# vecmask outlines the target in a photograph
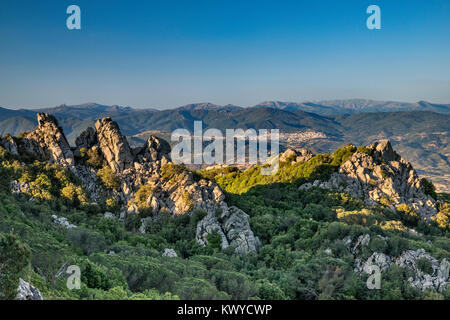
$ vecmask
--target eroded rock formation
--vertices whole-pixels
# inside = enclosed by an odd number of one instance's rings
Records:
[[[257,241],[250,228],[247,216],[243,211],[233,207],[229,208],[224,201],[225,195],[216,183],[202,179],[198,180],[190,171],[171,162],[170,155],[171,148],[167,142],[152,135],[142,147],[132,149],[121,132],[118,124],[108,117],[98,120],[95,124],[95,128],[90,127],[76,139],[74,148],[70,147],[62,130],[53,116],[46,114],[38,114],[38,126],[33,132],[27,133],[19,140],[19,144],[15,146],[15,140],[3,138],[2,144],[8,150],[15,150],[14,146],[26,153],[35,157],[44,159],[52,163],[58,163],[69,168],[82,182],[92,201],[98,202],[107,198],[115,198],[122,205],[121,216],[124,220],[128,214],[138,214],[142,206],[152,211],[155,217],[161,212],[173,214],[189,214],[195,210],[203,210],[207,212],[207,217],[199,223],[197,239],[200,244],[206,244],[208,231],[218,227],[224,234],[223,248],[232,245],[241,255],[256,251]],[[99,182],[98,173],[105,165],[110,167],[114,175],[120,183],[119,187],[112,190],[106,188]],[[16,193],[26,190],[28,186],[15,181],[10,186]],[[221,219],[212,221],[210,216],[219,210],[223,213]],[[96,157],[94,163],[89,161],[89,157]],[[215,225],[212,229],[207,225],[211,222]],[[139,230],[145,233],[145,224]],[[144,193],[140,188],[146,188]],[[144,223],[149,223],[146,218]]]
[[[17,300],[43,300],[43,298],[38,288],[37,288],[33,286],[29,283],[20,278],[19,283],[18,289],[18,293],[16,299]]]
[[[199,223],[197,227],[197,241],[201,244],[207,244],[207,236],[213,232],[217,232],[221,238],[221,246],[223,249],[231,246],[235,248],[235,252],[241,254],[247,254],[252,252],[256,252],[260,245],[260,241],[253,233],[249,225],[249,216],[244,212],[235,206],[227,207],[225,206],[221,209],[220,209],[215,212],[209,212],[207,216],[201,221]]]
[[[24,152],[41,158],[47,160],[51,163],[58,163],[67,167],[71,167],[75,164],[73,152],[65,136],[61,127],[59,127],[57,119],[48,114],[40,113],[37,115],[38,125],[35,130],[29,133],[25,134],[19,142],[19,148]]]
[[[126,138],[121,133],[118,124],[109,117],[107,117],[96,121],[95,126],[99,146],[104,157],[114,172],[118,173],[132,166],[134,158]]]
[[[375,205],[378,203],[388,204],[393,210],[401,204],[405,204],[409,206],[421,216],[421,218],[428,219],[436,214],[436,201],[429,195],[425,194],[424,189],[418,176],[410,163],[405,160],[393,150],[392,146],[388,140],[383,140],[366,147],[365,152],[355,152],[347,161],[342,164],[337,172],[332,174],[328,181],[316,181],[299,186],[302,189],[307,189],[313,186],[317,186],[326,189],[334,189],[349,193],[352,197],[363,200],[368,205]]]
[[[375,252],[365,260],[361,256],[362,250],[369,245],[371,238],[368,234],[364,234],[353,240],[350,236],[343,239],[348,249],[355,257],[354,264],[354,271],[360,273],[372,273],[371,266],[377,266],[382,273],[388,270],[392,265],[396,265],[402,268],[408,268],[411,272],[411,277],[407,278],[410,285],[423,291],[430,289],[435,291],[442,292],[446,290],[449,282],[449,278],[450,262],[444,258],[440,261],[435,258],[426,252],[423,248],[415,250],[405,250],[398,255],[393,257],[381,252]],[[429,266],[428,270],[424,270],[423,266],[421,266],[421,262]]]
[[[302,148],[298,149],[288,149],[279,156],[279,161],[282,162],[291,161],[294,163],[300,162],[304,162],[308,161],[313,157],[313,153],[309,150],[307,149]]]

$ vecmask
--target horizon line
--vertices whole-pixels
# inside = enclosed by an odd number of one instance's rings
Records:
[[[96,102],[86,102],[75,104],[62,103],[57,105],[51,106],[24,107],[8,106],[4,106],[0,105],[0,108],[11,110],[28,110],[33,111],[45,109],[51,109],[65,106],[70,107],[74,107],[88,105],[94,105],[110,107],[115,107],[128,108],[140,110],[147,110],[151,109],[161,111],[176,109],[192,105],[211,105],[219,107],[224,107],[231,106],[243,108],[251,108],[266,103],[293,103],[300,104],[313,103],[317,104],[325,102],[336,101],[349,101],[362,100],[383,103],[401,103],[416,104],[422,102],[439,105],[450,105],[450,103],[438,103],[425,100],[412,101],[403,101],[392,99],[381,99],[355,98],[348,98],[346,99],[332,99],[310,100],[297,101],[281,100],[277,99],[273,100],[265,100],[252,105],[248,105],[246,106],[229,103],[230,104],[218,104],[208,101],[189,103],[177,106],[158,107],[144,106],[136,106],[113,104],[107,104]]]

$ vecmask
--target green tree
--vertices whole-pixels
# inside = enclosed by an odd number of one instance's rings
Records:
[[[111,168],[107,165],[106,164],[103,168],[98,171],[97,175],[105,186],[109,189],[113,190],[117,190],[120,186],[120,182],[118,178],[116,177]]]
[[[25,268],[29,264],[31,252],[28,247],[20,242],[15,235],[9,233],[0,235],[0,291],[1,293],[0,298],[9,300],[14,299],[17,295],[17,290],[20,278]]]

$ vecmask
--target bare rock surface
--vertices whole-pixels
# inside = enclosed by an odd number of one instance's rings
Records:
[[[174,249],[166,248],[163,253],[162,255],[166,257],[177,257],[177,254]]]
[[[63,166],[68,167],[72,167],[74,164],[74,155],[66,138],[61,127],[59,127],[57,120],[51,115],[43,113],[39,113],[37,116],[38,121],[38,125],[35,130],[29,133],[26,133],[19,143],[19,150],[21,147],[23,151],[31,155],[42,158],[49,161],[51,163],[58,163]]]
[[[43,300],[43,298],[38,288],[37,288],[20,278],[19,280],[18,293],[16,299],[17,300]]]
[[[439,262],[438,260],[429,254],[422,248],[415,250],[406,250],[402,252],[397,257],[390,256],[380,252],[373,252],[369,258],[365,259],[361,259],[361,253],[363,248],[368,246],[371,239],[369,235],[365,234],[360,236],[354,240],[349,237],[342,239],[346,245],[348,250],[355,256],[354,265],[354,271],[360,273],[371,273],[371,266],[376,265],[382,273],[387,270],[394,264],[402,268],[407,268],[412,271],[412,275],[408,280],[410,285],[423,291],[430,289],[434,291],[441,292],[445,291],[449,282],[449,276],[450,264],[448,260],[444,258]],[[429,266],[428,270],[424,270],[422,266],[424,264]]]
[[[9,135],[6,135],[3,137],[0,136],[0,146],[4,148],[5,150],[14,155],[18,155],[19,154],[18,150],[18,146],[15,138]]]
[[[352,197],[363,200],[368,205],[375,205],[380,202],[384,203],[388,203],[393,210],[401,204],[405,204],[411,207],[415,211],[424,219],[428,219],[437,213],[436,202],[432,197],[426,194],[419,178],[417,174],[409,162],[405,160],[393,150],[392,146],[388,140],[383,140],[366,147],[367,152],[355,152],[346,162],[342,164],[337,172],[332,174],[328,181],[321,181],[317,180],[312,183],[307,183],[300,186],[302,190],[315,186],[327,189],[337,190],[349,193]]]
[[[120,172],[127,168],[131,168],[133,161],[133,156],[127,140],[121,133],[118,124],[109,117],[107,117],[96,121],[95,125],[99,146],[107,162],[115,172]]]
[[[289,160],[290,160],[295,163],[302,162],[306,162],[308,161],[313,157],[313,153],[309,150],[307,149],[301,148],[299,149],[288,149],[284,152],[280,154],[279,159],[280,162],[285,162]]]
[[[221,236],[221,247],[224,249],[230,246],[234,247],[236,253],[244,255],[256,252],[260,245],[260,241],[253,233],[249,224],[249,216],[239,208],[232,206],[228,208],[226,206],[214,213],[210,212],[197,226],[197,241],[201,244],[207,244],[208,240],[207,239],[208,234],[215,231]]]

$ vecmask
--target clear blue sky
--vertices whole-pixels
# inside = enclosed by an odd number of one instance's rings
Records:
[[[362,98],[408,101],[426,100],[433,102],[450,103],[450,1],[421,0],[369,1],[364,0],[270,1],[223,0],[189,1],[161,0],[157,1],[61,0],[48,1],[0,0],[0,107],[34,107],[87,102],[165,108],[190,103],[208,101],[219,104],[252,105],[264,100],[298,101],[327,99]],[[71,4],[78,4],[82,11],[82,30],[72,32],[66,28],[66,8]],[[366,9],[371,3],[381,6],[382,30],[366,29]]]

